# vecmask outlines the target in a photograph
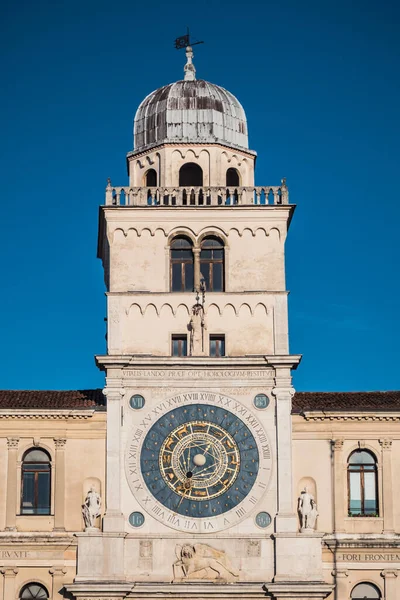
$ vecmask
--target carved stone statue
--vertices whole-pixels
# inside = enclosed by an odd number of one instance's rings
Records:
[[[97,491],[96,491],[94,487],[91,487],[88,492],[83,505],[82,506],[82,514],[86,529],[95,527],[96,519],[100,516],[101,512],[101,498]]]
[[[231,565],[229,560],[224,551],[217,550],[206,544],[193,544],[195,545],[184,544],[183,546],[177,545],[175,551],[178,560],[173,564],[174,574],[174,578],[178,578],[193,579],[219,579],[230,580],[239,576],[239,573],[235,571]]]
[[[305,531],[307,530],[312,531],[315,529],[316,521],[318,515],[316,502],[315,501],[313,495],[308,492],[308,488],[306,486],[301,493],[298,499],[298,507],[297,507],[300,520],[301,531]]]
[[[192,311],[192,316],[189,324],[190,334],[190,356],[200,356],[204,355],[205,347],[204,341],[205,339],[205,332],[207,328],[205,320],[204,309],[201,304],[198,303],[193,306]]]

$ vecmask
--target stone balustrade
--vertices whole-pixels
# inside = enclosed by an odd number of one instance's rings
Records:
[[[112,186],[110,179],[106,188],[106,206],[194,206],[198,207],[205,206],[265,205],[289,205],[289,194],[284,178],[280,186],[224,187],[144,187]]]

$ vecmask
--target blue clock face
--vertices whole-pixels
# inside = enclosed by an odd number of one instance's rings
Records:
[[[204,404],[192,404],[178,407],[162,416],[149,430],[143,442],[140,457],[140,469],[147,488],[158,502],[177,515],[201,519],[218,516],[231,510],[242,502],[254,486],[259,471],[259,453],[255,439],[250,430],[240,418],[222,407]]]

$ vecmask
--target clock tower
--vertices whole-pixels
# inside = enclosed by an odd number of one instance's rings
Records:
[[[322,581],[321,532],[300,530],[292,477],[291,400],[293,393],[291,375],[301,358],[289,352],[284,257],[285,242],[293,212],[285,180],[278,185],[254,186],[255,151],[249,149],[246,115],[239,101],[229,91],[196,77],[192,48],[187,46],[184,79],[157,89],[144,99],[135,115],[133,149],[127,156],[129,183],[121,187],[107,183],[105,203],[100,210],[98,253],[104,267],[107,295],[107,354],[95,359],[106,377],[107,433],[105,512],[101,529],[89,528],[79,536],[78,567],[75,583],[69,588],[76,598],[167,598],[171,599],[214,598],[263,598],[267,592],[274,598],[324,599],[333,588]]]

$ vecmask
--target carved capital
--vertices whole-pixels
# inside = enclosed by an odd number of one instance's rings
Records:
[[[390,439],[380,439],[379,442],[381,446],[383,451],[391,451],[392,445],[392,440]]]
[[[342,569],[338,569],[340,570],[332,571],[332,575],[337,578],[345,578],[349,576],[348,570]]]
[[[335,439],[331,441],[332,447],[332,449],[336,452],[340,451],[343,449],[344,441],[341,437],[340,439]]]
[[[107,387],[103,389],[103,393],[107,400],[107,402],[112,401],[118,401],[118,402],[123,398],[125,394],[125,390],[120,388],[116,389],[117,388],[109,388]]]
[[[3,567],[0,571],[4,576],[6,578],[15,578],[19,571],[19,569],[15,567]]]
[[[18,447],[19,442],[19,438],[7,438],[7,443],[8,449],[17,449]]]
[[[291,401],[291,400],[295,393],[295,391],[293,387],[276,387],[272,389],[272,393],[276,398],[279,401],[284,400]]]
[[[49,573],[54,577],[62,577],[67,573],[67,569],[63,567],[54,567],[50,569],[49,568]]]
[[[66,442],[67,442],[66,438],[54,438],[54,440],[56,451],[64,450]]]
[[[397,570],[383,570],[381,573],[381,575],[384,579],[397,578],[398,576],[398,574]]]

